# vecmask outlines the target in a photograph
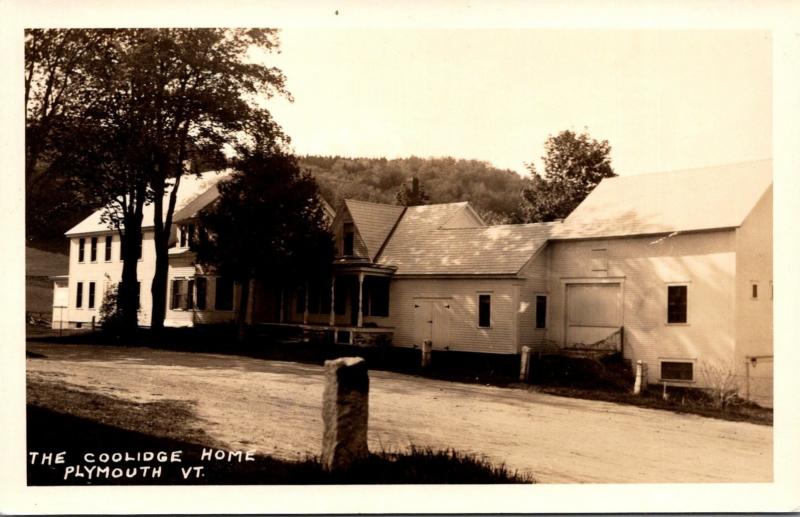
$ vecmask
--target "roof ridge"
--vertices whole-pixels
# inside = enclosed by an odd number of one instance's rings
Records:
[[[641,172],[633,174],[618,175],[601,179],[604,181],[628,178],[648,177],[658,175],[664,175],[672,173],[678,173],[702,171],[706,171],[744,165],[756,164],[768,162],[772,162],[773,158],[765,158],[763,159],[721,163],[715,165],[711,165],[696,167],[662,170]]]

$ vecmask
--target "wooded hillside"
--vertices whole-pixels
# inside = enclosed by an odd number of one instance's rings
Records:
[[[335,207],[344,198],[395,204],[397,191],[416,174],[431,203],[469,201],[488,224],[513,221],[519,205],[521,191],[530,181],[509,170],[497,169],[486,162],[449,158],[423,158],[413,157],[397,159],[375,158],[352,158],[337,156],[302,156],[300,160],[301,167],[311,172],[317,181],[325,199]],[[58,182],[49,186],[45,184],[32,195],[27,220],[28,243],[35,247],[65,253],[67,248],[63,233],[97,208],[85,202],[90,196],[83,195],[67,182]]]
[[[487,162],[449,158],[423,158],[413,157],[397,159],[375,158],[351,158],[336,156],[300,156],[301,166],[312,173],[317,180],[323,195],[334,206],[346,198],[385,203],[396,204],[396,195],[403,184],[409,182],[413,176],[417,176],[431,203],[469,201],[487,223],[511,222],[518,209],[521,191],[530,181],[509,170],[497,169]]]

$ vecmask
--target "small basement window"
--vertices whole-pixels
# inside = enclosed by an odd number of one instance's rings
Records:
[[[687,323],[688,288],[686,285],[669,285],[668,288],[667,319],[667,323],[671,324],[678,323]]]
[[[758,284],[756,283],[752,283],[751,290],[751,298],[753,299],[757,299],[758,297]]]
[[[478,326],[482,328],[489,328],[491,325],[491,295],[487,294],[480,294],[478,298],[479,312],[479,319]]]
[[[661,361],[661,380],[686,381],[693,381],[693,363],[684,361]]]

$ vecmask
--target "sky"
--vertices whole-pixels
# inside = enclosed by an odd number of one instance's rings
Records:
[[[619,175],[708,166],[772,158],[772,44],[769,32],[741,31],[491,29],[288,29],[281,31],[281,54],[268,56],[267,62],[282,69],[295,102],[272,98],[267,105],[290,137],[296,153],[371,157],[440,156],[483,160],[525,175],[529,161],[540,167],[546,137],[567,129],[587,131],[593,138],[610,141],[612,164]]]

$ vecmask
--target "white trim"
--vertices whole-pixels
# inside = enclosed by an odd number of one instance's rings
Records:
[[[663,307],[664,311],[663,315],[664,319],[664,325],[670,327],[691,326],[690,309],[690,297],[692,289],[689,281],[676,281],[674,282],[664,282],[665,289],[664,290],[664,303]],[[686,286],[686,322],[669,322],[669,286]]]
[[[696,384],[697,380],[697,358],[680,358],[658,357],[659,375],[658,383],[677,383],[677,385],[683,385]],[[662,365],[664,362],[677,363],[685,363],[692,364],[692,380],[680,379],[667,379],[663,378]]]
[[[550,324],[550,318],[551,314],[550,305],[550,297],[548,293],[544,292],[534,292],[534,330],[549,330]],[[537,327],[537,298],[540,296],[545,297],[545,323],[544,327]]]
[[[476,328],[481,329],[494,329],[494,323],[493,312],[492,308],[493,302],[492,298],[493,296],[493,290],[483,290],[475,292],[476,298],[477,317]],[[480,326],[480,296],[483,295],[489,296],[489,326]]]

